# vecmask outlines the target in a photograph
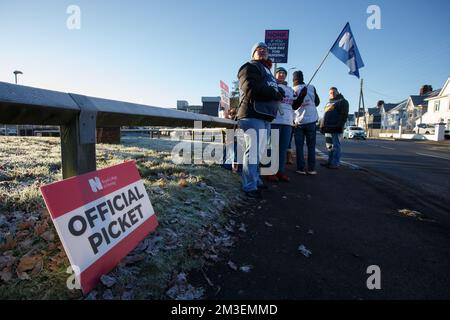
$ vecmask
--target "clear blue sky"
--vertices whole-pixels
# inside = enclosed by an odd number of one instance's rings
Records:
[[[0,54],[0,81],[14,82],[12,70],[19,69],[25,73],[18,78],[20,84],[165,107],[176,107],[176,100],[187,100],[192,104],[200,104],[201,96],[218,96],[220,79],[230,84],[235,80],[238,68],[250,58],[250,49],[255,42],[264,40],[264,30],[269,29],[290,29],[289,63],[283,66],[287,68],[296,67],[303,70],[307,81],[348,20],[349,21],[366,67],[360,70],[366,84],[366,107],[375,106],[377,100],[382,99],[388,102],[397,102],[412,94],[417,94],[421,85],[430,84],[435,88],[440,88],[450,74],[450,27],[448,20],[450,1],[444,0],[415,1],[409,0],[285,1],[232,0],[228,1],[202,0],[150,0],[144,1],[44,0],[36,1],[0,0],[0,24],[2,47]],[[349,100],[353,112],[358,107],[359,79],[348,74],[348,68],[331,54],[313,83],[324,102],[327,98],[327,89],[335,85]],[[370,4],[377,4],[381,9],[382,30],[370,30],[365,26],[369,15],[365,11]],[[67,8],[71,3],[81,7],[81,30],[71,30],[66,28]]]

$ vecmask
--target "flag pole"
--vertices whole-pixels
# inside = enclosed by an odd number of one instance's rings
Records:
[[[343,32],[349,23],[348,21],[347,23],[344,27],[336,40],[328,51],[324,58],[320,64],[319,66],[314,73],[312,77],[308,83],[307,86],[309,86],[316,75],[320,69],[331,52],[331,49],[335,46],[336,42],[340,39]]]
[[[325,57],[323,59],[319,66],[314,73],[312,77],[308,83],[307,86],[309,86],[316,75],[320,69],[331,52],[331,47],[330,49],[327,53]]]

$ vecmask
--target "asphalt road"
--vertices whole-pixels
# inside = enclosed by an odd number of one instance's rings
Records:
[[[416,191],[418,196],[422,196],[423,200],[429,200],[447,208],[450,215],[450,141],[439,143],[379,140],[372,140],[343,140],[342,145],[342,160],[369,170],[374,173],[380,174],[405,187]],[[326,151],[324,135],[318,134],[317,139],[317,149],[325,153]]]
[[[450,274],[447,269],[450,264],[450,217],[445,211],[432,209],[401,185],[389,184],[365,170],[353,170],[346,165],[337,171],[318,167],[318,176],[300,176],[294,172],[294,166],[288,166],[287,174],[291,177],[291,183],[271,183],[268,190],[263,192],[264,200],[256,202],[251,201],[240,209],[237,217],[232,216],[238,226],[245,223],[246,232],[235,231],[237,240],[231,254],[215,265],[204,269],[205,277],[200,273],[191,275],[192,284],[207,288],[206,299],[333,299],[450,299]],[[367,283],[369,266],[378,266],[381,271],[381,290],[368,290]],[[406,216],[399,213],[402,209],[414,210],[422,213],[421,217]],[[227,261],[233,262],[237,267],[251,266],[250,272],[231,269]],[[299,249],[301,245],[312,252],[307,258]]]

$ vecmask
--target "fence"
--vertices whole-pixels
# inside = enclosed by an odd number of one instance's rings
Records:
[[[63,178],[67,178],[96,170],[96,127],[142,126],[193,127],[195,121],[201,121],[203,126],[217,128],[232,128],[236,122],[231,120],[193,113],[151,106],[85,96],[77,94],[60,92],[0,82],[0,124],[55,125],[60,127]]]

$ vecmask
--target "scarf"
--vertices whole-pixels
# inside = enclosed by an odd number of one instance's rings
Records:
[[[272,68],[272,64],[273,64],[271,60],[269,59],[267,60],[260,60],[260,62],[270,70]]]

